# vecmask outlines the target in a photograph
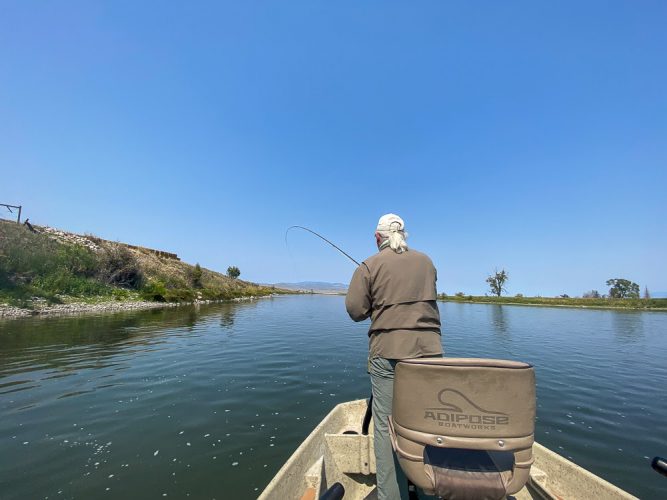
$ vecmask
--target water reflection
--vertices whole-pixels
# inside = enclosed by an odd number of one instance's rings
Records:
[[[208,322],[206,318],[218,318],[221,329],[232,329],[238,311],[257,307],[257,302],[198,305],[101,315],[85,315],[0,321],[0,394],[31,388],[33,380],[17,380],[21,373],[39,372],[39,381],[71,375],[86,369],[97,369],[115,367],[122,364],[116,357],[121,354],[134,355],[159,349],[172,338],[184,335],[190,335]]]
[[[186,315],[185,324],[191,332],[193,328],[194,328],[198,321],[200,315],[201,309],[201,304],[195,304],[188,310]]]
[[[625,312],[617,312],[612,315],[612,327],[616,337],[620,340],[636,342],[642,339],[644,335],[644,323],[643,323],[645,314],[641,312],[629,311]]]
[[[493,304],[491,306],[492,326],[496,334],[502,337],[509,338],[509,330],[507,317],[502,305]]]
[[[216,315],[216,311],[205,305],[197,309],[193,306],[95,316],[88,315],[4,321],[0,322],[0,394],[19,391],[33,387],[35,382],[65,377],[87,369],[124,368],[117,358],[119,354],[138,354],[145,351],[156,350],[169,339],[163,334],[167,328],[176,336],[181,328],[181,334],[192,331],[204,317]],[[25,377],[24,373],[32,373],[34,377]]]
[[[236,307],[230,304],[226,304],[224,309],[220,312],[220,321],[219,323],[222,329],[227,329],[231,328],[234,324],[236,313]]]

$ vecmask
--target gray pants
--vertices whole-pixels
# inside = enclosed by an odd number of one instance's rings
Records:
[[[371,378],[373,401],[372,407],[374,428],[374,442],[377,472],[377,484],[378,500],[408,500],[408,488],[407,479],[399,465],[392,448],[388,427],[388,418],[391,414],[393,393],[394,369],[397,361],[376,357],[369,360],[369,371]]]
[[[409,500],[408,481],[400,466],[393,450],[388,428],[388,418],[391,414],[393,397],[394,370],[398,360],[387,359],[375,357],[369,360],[369,371],[371,378],[373,401],[372,407],[374,428],[374,442],[377,472],[376,477],[378,500]],[[416,489],[419,500],[436,500],[435,496],[426,495],[422,490]],[[428,357],[440,357],[443,355],[427,356]]]

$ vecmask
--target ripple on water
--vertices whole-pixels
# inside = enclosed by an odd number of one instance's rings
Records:
[[[0,435],[6,436],[0,456],[0,478],[12,498],[50,496],[61,490],[63,497],[93,498],[106,491],[119,496],[219,497],[219,484],[225,484],[228,498],[254,498],[301,441],[337,402],[367,397],[370,391],[366,369],[367,324],[352,324],[346,316],[342,297],[285,297],[248,304],[232,304],[42,322],[30,321],[13,333],[11,349],[0,341],[0,392],[16,390],[0,399]],[[537,440],[643,498],[659,497],[659,479],[650,472],[646,458],[667,446],[664,433],[654,432],[667,408],[661,389],[667,381],[667,315],[651,315],[619,321],[613,312],[507,307],[492,309],[484,305],[442,304],[443,338],[448,355],[499,357],[527,360],[536,366],[538,390]]]

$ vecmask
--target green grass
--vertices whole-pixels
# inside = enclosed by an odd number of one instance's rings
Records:
[[[225,300],[247,296],[262,296],[281,291],[237,280],[232,280],[208,271],[207,287],[202,285],[202,270],[178,261],[177,266],[181,272],[172,272],[158,260],[158,273],[153,269],[150,276],[132,251],[122,245],[94,239],[101,251],[94,251],[84,246],[56,241],[44,234],[33,233],[24,226],[0,221],[0,302],[31,309],[35,298],[50,304],[77,301],[94,303],[108,300],[125,301],[146,300],[164,302],[191,302],[195,300]]]
[[[599,298],[549,298],[543,297],[477,296],[467,295],[459,296],[439,295],[438,299],[442,301],[468,303],[483,303],[506,304],[529,305],[604,308],[647,309],[667,309],[667,298],[647,299],[621,299]]]
[[[23,226],[3,222],[0,226],[0,300],[15,305],[26,307],[34,296],[50,303],[62,303],[61,295],[81,296],[92,295],[112,295],[113,288],[96,279],[98,264],[96,254],[83,246],[61,244],[45,236],[33,233]]]
[[[239,285],[236,287],[215,287],[199,288],[171,287],[159,280],[153,280],[144,287],[140,292],[141,297],[145,300],[164,302],[190,302],[196,300],[230,300],[236,298],[251,296],[266,296],[277,292],[269,288],[253,285]]]

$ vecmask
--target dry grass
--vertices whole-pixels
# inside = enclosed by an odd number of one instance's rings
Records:
[[[67,301],[70,296],[90,300],[100,296],[112,296],[118,300],[136,300],[137,296],[147,300],[174,302],[189,302],[200,299],[221,300],[249,296],[258,296],[287,292],[231,278],[217,272],[202,268],[201,280],[197,280],[193,266],[168,256],[172,254],[159,255],[149,250],[112,242],[87,235],[83,237],[75,234],[31,233],[26,227],[3,222],[0,226],[0,299],[13,304],[30,307],[30,302],[35,298],[55,302]],[[94,248],[89,247],[90,240],[95,243]]]

